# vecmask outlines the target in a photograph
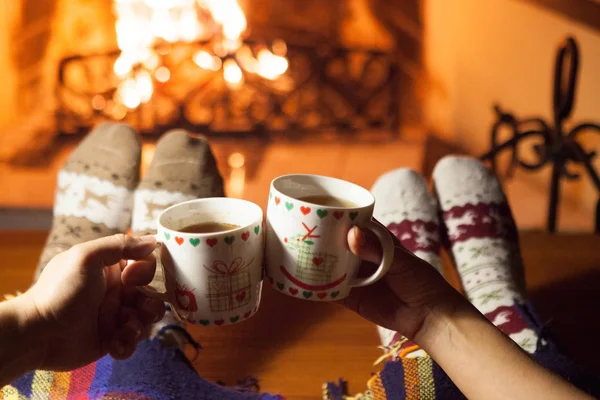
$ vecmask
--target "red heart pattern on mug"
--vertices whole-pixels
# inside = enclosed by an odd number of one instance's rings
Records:
[[[317,293],[317,297],[320,299],[324,299],[328,294],[327,292],[319,292],[321,293]]]
[[[275,199],[275,204],[278,205],[279,205],[281,200],[280,198],[276,196]]]
[[[306,216],[307,215],[311,212],[311,208],[310,207],[302,206],[300,208],[301,213]]]
[[[207,239],[206,242],[207,245],[212,248],[213,247],[217,244],[217,239],[215,238],[210,238],[212,239]]]
[[[243,241],[247,241],[250,235],[249,231],[243,233],[242,232],[241,237]]]
[[[314,265],[319,266],[324,261],[323,257],[319,257],[315,256],[312,261]]]
[[[335,211],[333,214],[336,219],[336,220],[340,220],[344,215],[344,211]]]
[[[288,287],[289,292],[293,295],[296,295],[298,293],[298,289],[290,287],[289,289]]]
[[[249,311],[244,314],[244,319],[246,319],[251,315],[251,311]]]
[[[177,244],[181,246],[183,244],[184,240],[182,237],[175,237],[175,242],[176,240]]]
[[[219,326],[222,325],[224,324],[222,323],[226,322],[222,319],[218,320],[215,320],[214,323]]]
[[[246,291],[245,290],[241,292],[236,295],[236,299],[238,302],[242,302],[244,299],[246,295]]]

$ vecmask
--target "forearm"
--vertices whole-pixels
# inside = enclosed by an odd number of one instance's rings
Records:
[[[489,322],[469,303],[463,297],[452,301],[450,305],[432,309],[418,337],[418,342],[444,370],[462,392],[470,399],[526,399],[539,398],[542,393],[545,399],[590,398],[585,394],[562,379],[544,368],[523,351],[510,339]]]
[[[45,333],[41,327],[37,326],[35,310],[29,306],[28,299],[23,295],[11,300],[0,303],[0,388],[13,380],[31,370],[38,368],[43,363],[43,337]]]

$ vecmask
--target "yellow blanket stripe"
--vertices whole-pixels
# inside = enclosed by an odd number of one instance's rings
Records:
[[[420,386],[420,400],[434,400],[436,396],[435,390],[435,386],[433,376],[433,363],[431,357],[420,357],[418,363],[418,371]]]
[[[35,394],[32,400],[48,400],[53,381],[53,373],[49,371],[45,371],[37,370],[34,375],[31,392]]]

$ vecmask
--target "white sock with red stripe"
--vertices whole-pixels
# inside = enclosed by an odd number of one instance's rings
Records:
[[[496,177],[481,163],[474,159],[450,156],[443,159],[436,165],[433,176],[435,188],[443,215],[443,221],[448,234],[450,248],[467,297],[486,317],[507,334],[524,349],[533,353],[537,345],[537,336],[518,315],[515,304],[522,301],[524,290],[524,275],[522,262],[518,246],[518,234],[506,198]]]
[[[407,169],[398,169],[389,172],[378,178],[371,190],[376,199],[374,214],[375,218],[389,229],[409,251],[431,264],[441,273],[439,227],[437,202],[430,192],[424,179],[414,171]],[[396,332],[378,326],[378,330],[383,346],[389,347],[401,341],[405,341],[402,345],[397,347],[396,355],[404,350],[414,347],[414,343],[404,339]],[[421,350],[411,352],[409,356],[423,356],[426,354]]]

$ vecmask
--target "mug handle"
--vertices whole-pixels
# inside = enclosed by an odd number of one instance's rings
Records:
[[[349,286],[352,287],[360,287],[369,285],[375,283],[385,275],[390,268],[392,264],[394,256],[394,243],[390,235],[390,232],[383,226],[377,222],[371,219],[364,224],[361,229],[369,230],[375,234],[380,241],[383,253],[381,262],[378,268],[371,276],[364,278],[355,278],[350,281]]]
[[[162,268],[165,281],[165,292],[160,292],[156,289],[150,285],[142,286],[136,286],[137,290],[149,297],[158,299],[164,302],[170,302],[168,294],[167,276],[167,272],[162,262],[161,253],[162,248],[163,244],[159,239],[158,234],[154,235],[157,242],[157,246],[153,252],[156,260],[156,268]]]

